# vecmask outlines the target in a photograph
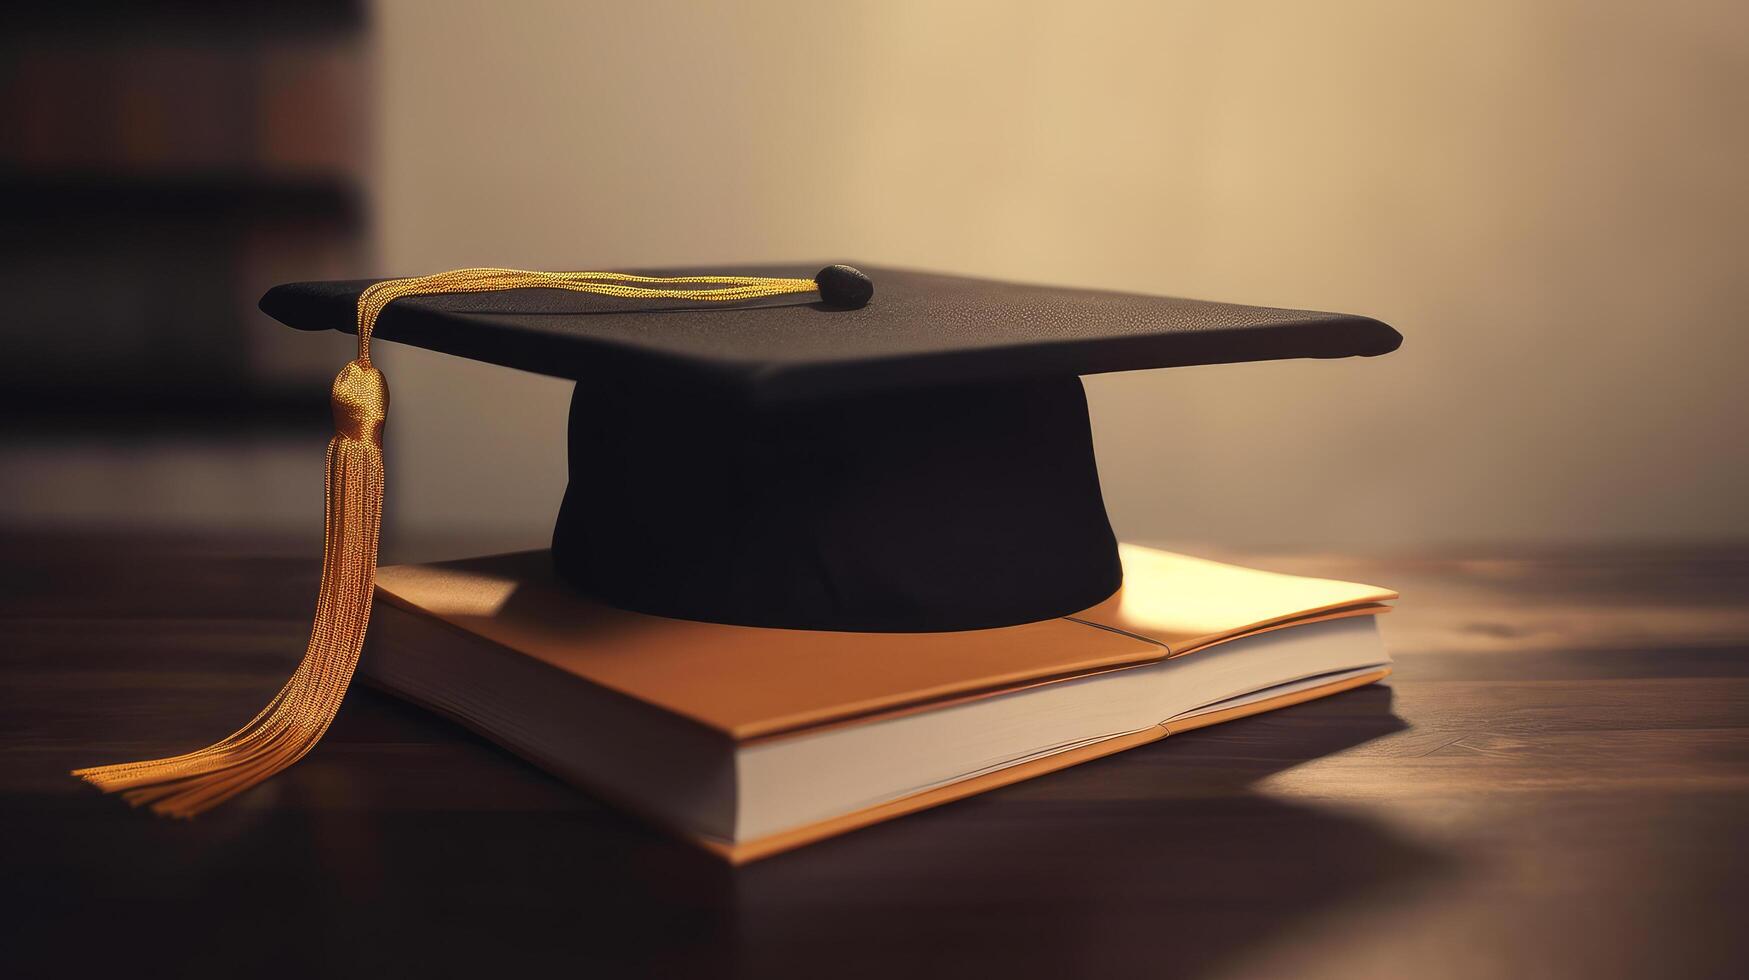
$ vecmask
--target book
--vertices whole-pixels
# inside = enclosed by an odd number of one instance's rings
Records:
[[[1345,691],[1386,677],[1391,662],[1375,623],[1397,594],[1374,586],[1266,572],[1122,544],[1123,586],[1112,598],[1073,615],[1006,627],[935,633],[840,632],[723,625],[626,612],[583,597],[557,577],[547,551],[379,569],[372,628],[359,670],[384,690],[439,712],[567,780],[624,806],[738,864],[1192,729]]]

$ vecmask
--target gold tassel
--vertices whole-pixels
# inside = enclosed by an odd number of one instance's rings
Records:
[[[294,764],[315,746],[335,718],[360,656],[371,611],[384,494],[381,440],[388,402],[387,383],[370,361],[369,341],[377,318],[389,303],[404,296],[540,287],[634,299],[671,299],[723,303],[819,290],[825,299],[829,284],[868,280],[853,270],[832,266],[817,280],[724,276],[662,278],[599,272],[553,273],[481,268],[379,282],[362,291],[357,306],[359,357],[344,368],[332,386],[337,433],[328,446],[325,557],[311,638],[296,672],[262,711],[243,728],[207,748],[175,757],[73,770],[73,774],[104,791],[119,793],[132,805],[146,805],[160,814],[187,818],[210,809]],[[866,292],[851,302],[867,302]]]
[[[230,736],[202,750],[169,758],[75,770],[73,774],[107,792],[118,792],[132,805],[147,805],[163,816],[191,817],[217,805],[295,763],[317,743],[335,717],[359,658],[371,610],[384,490],[381,433],[389,396],[380,370],[358,360],[345,366],[332,387],[337,433],[328,445],[324,560],[314,627],[303,658],[290,680],[254,719]]]

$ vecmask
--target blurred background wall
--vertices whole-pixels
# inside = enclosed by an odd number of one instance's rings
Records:
[[[1222,366],[1089,378],[1098,449],[1113,523],[1128,538],[1252,548],[1396,550],[1505,540],[1611,542],[1711,539],[1749,535],[1743,372],[1749,215],[1749,9],[1738,3],[1465,2],[999,3],[502,4],[385,0],[361,16],[371,151],[359,177],[369,246],[348,274],[409,274],[468,264],[579,268],[819,259],[924,267],[968,274],[1373,314],[1405,332],[1404,349],[1384,359]],[[396,398],[390,432],[391,555],[543,542],[563,486],[566,384],[401,348],[381,352]],[[259,483],[301,482],[263,519],[319,528],[320,460],[289,457]],[[9,464],[9,520],[92,520],[107,504],[70,505]],[[149,500],[132,499],[122,519],[159,520]]]

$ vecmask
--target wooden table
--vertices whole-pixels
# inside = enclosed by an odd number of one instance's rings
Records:
[[[1382,582],[1408,596],[1386,623],[1400,666],[1388,684],[1180,737],[732,871],[446,723],[371,691],[355,691],[326,741],[293,771],[194,823],[152,819],[67,778],[69,767],[182,750],[228,732],[278,687],[301,651],[318,568],[313,543],[12,533],[1,539],[0,805],[5,889],[0,975],[23,978],[133,967],[155,975],[508,975],[552,969],[588,975],[1450,977],[1743,975],[1749,960],[1749,610],[1749,551],[1528,554],[1397,561],[1249,557],[1254,565]]]

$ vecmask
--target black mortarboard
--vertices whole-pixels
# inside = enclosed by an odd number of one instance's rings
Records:
[[[1383,354],[1401,342],[1394,329],[1366,317],[1246,306],[871,268],[873,302],[848,310],[811,297],[767,297],[730,307],[542,289],[407,297],[383,310],[375,337],[578,381],[570,421],[570,481],[553,540],[555,559],[570,581],[617,606],[660,615],[735,624],[862,631],[955,630],[1046,619],[1090,607],[1115,591],[1121,575],[1100,492],[1080,374],[1238,361]],[[354,329],[359,295],[369,281],[285,284],[262,298],[263,311],[300,329]],[[733,270],[754,277],[808,277],[816,266]]]
[[[804,266],[711,273],[547,273],[475,268],[410,279],[286,284],[266,293],[260,308],[294,328],[360,331],[360,353],[333,385],[338,434],[329,447],[327,537],[316,625],[298,673],[249,726],[190,755],[77,771],[84,779],[165,813],[190,816],[296,762],[331,722],[357,661],[369,616],[382,500],[381,433],[388,388],[368,356],[371,336],[577,381],[569,427],[570,481],[554,532],[553,555],[561,573],[582,591],[626,609],[676,618],[784,628],[886,632],[967,630],[1061,617],[1100,603],[1121,585],[1121,567],[1102,501],[1080,375],[1113,371],[1284,358],[1370,356],[1394,351],[1402,339],[1391,327],[1364,317],[1007,283],[907,271]]]

